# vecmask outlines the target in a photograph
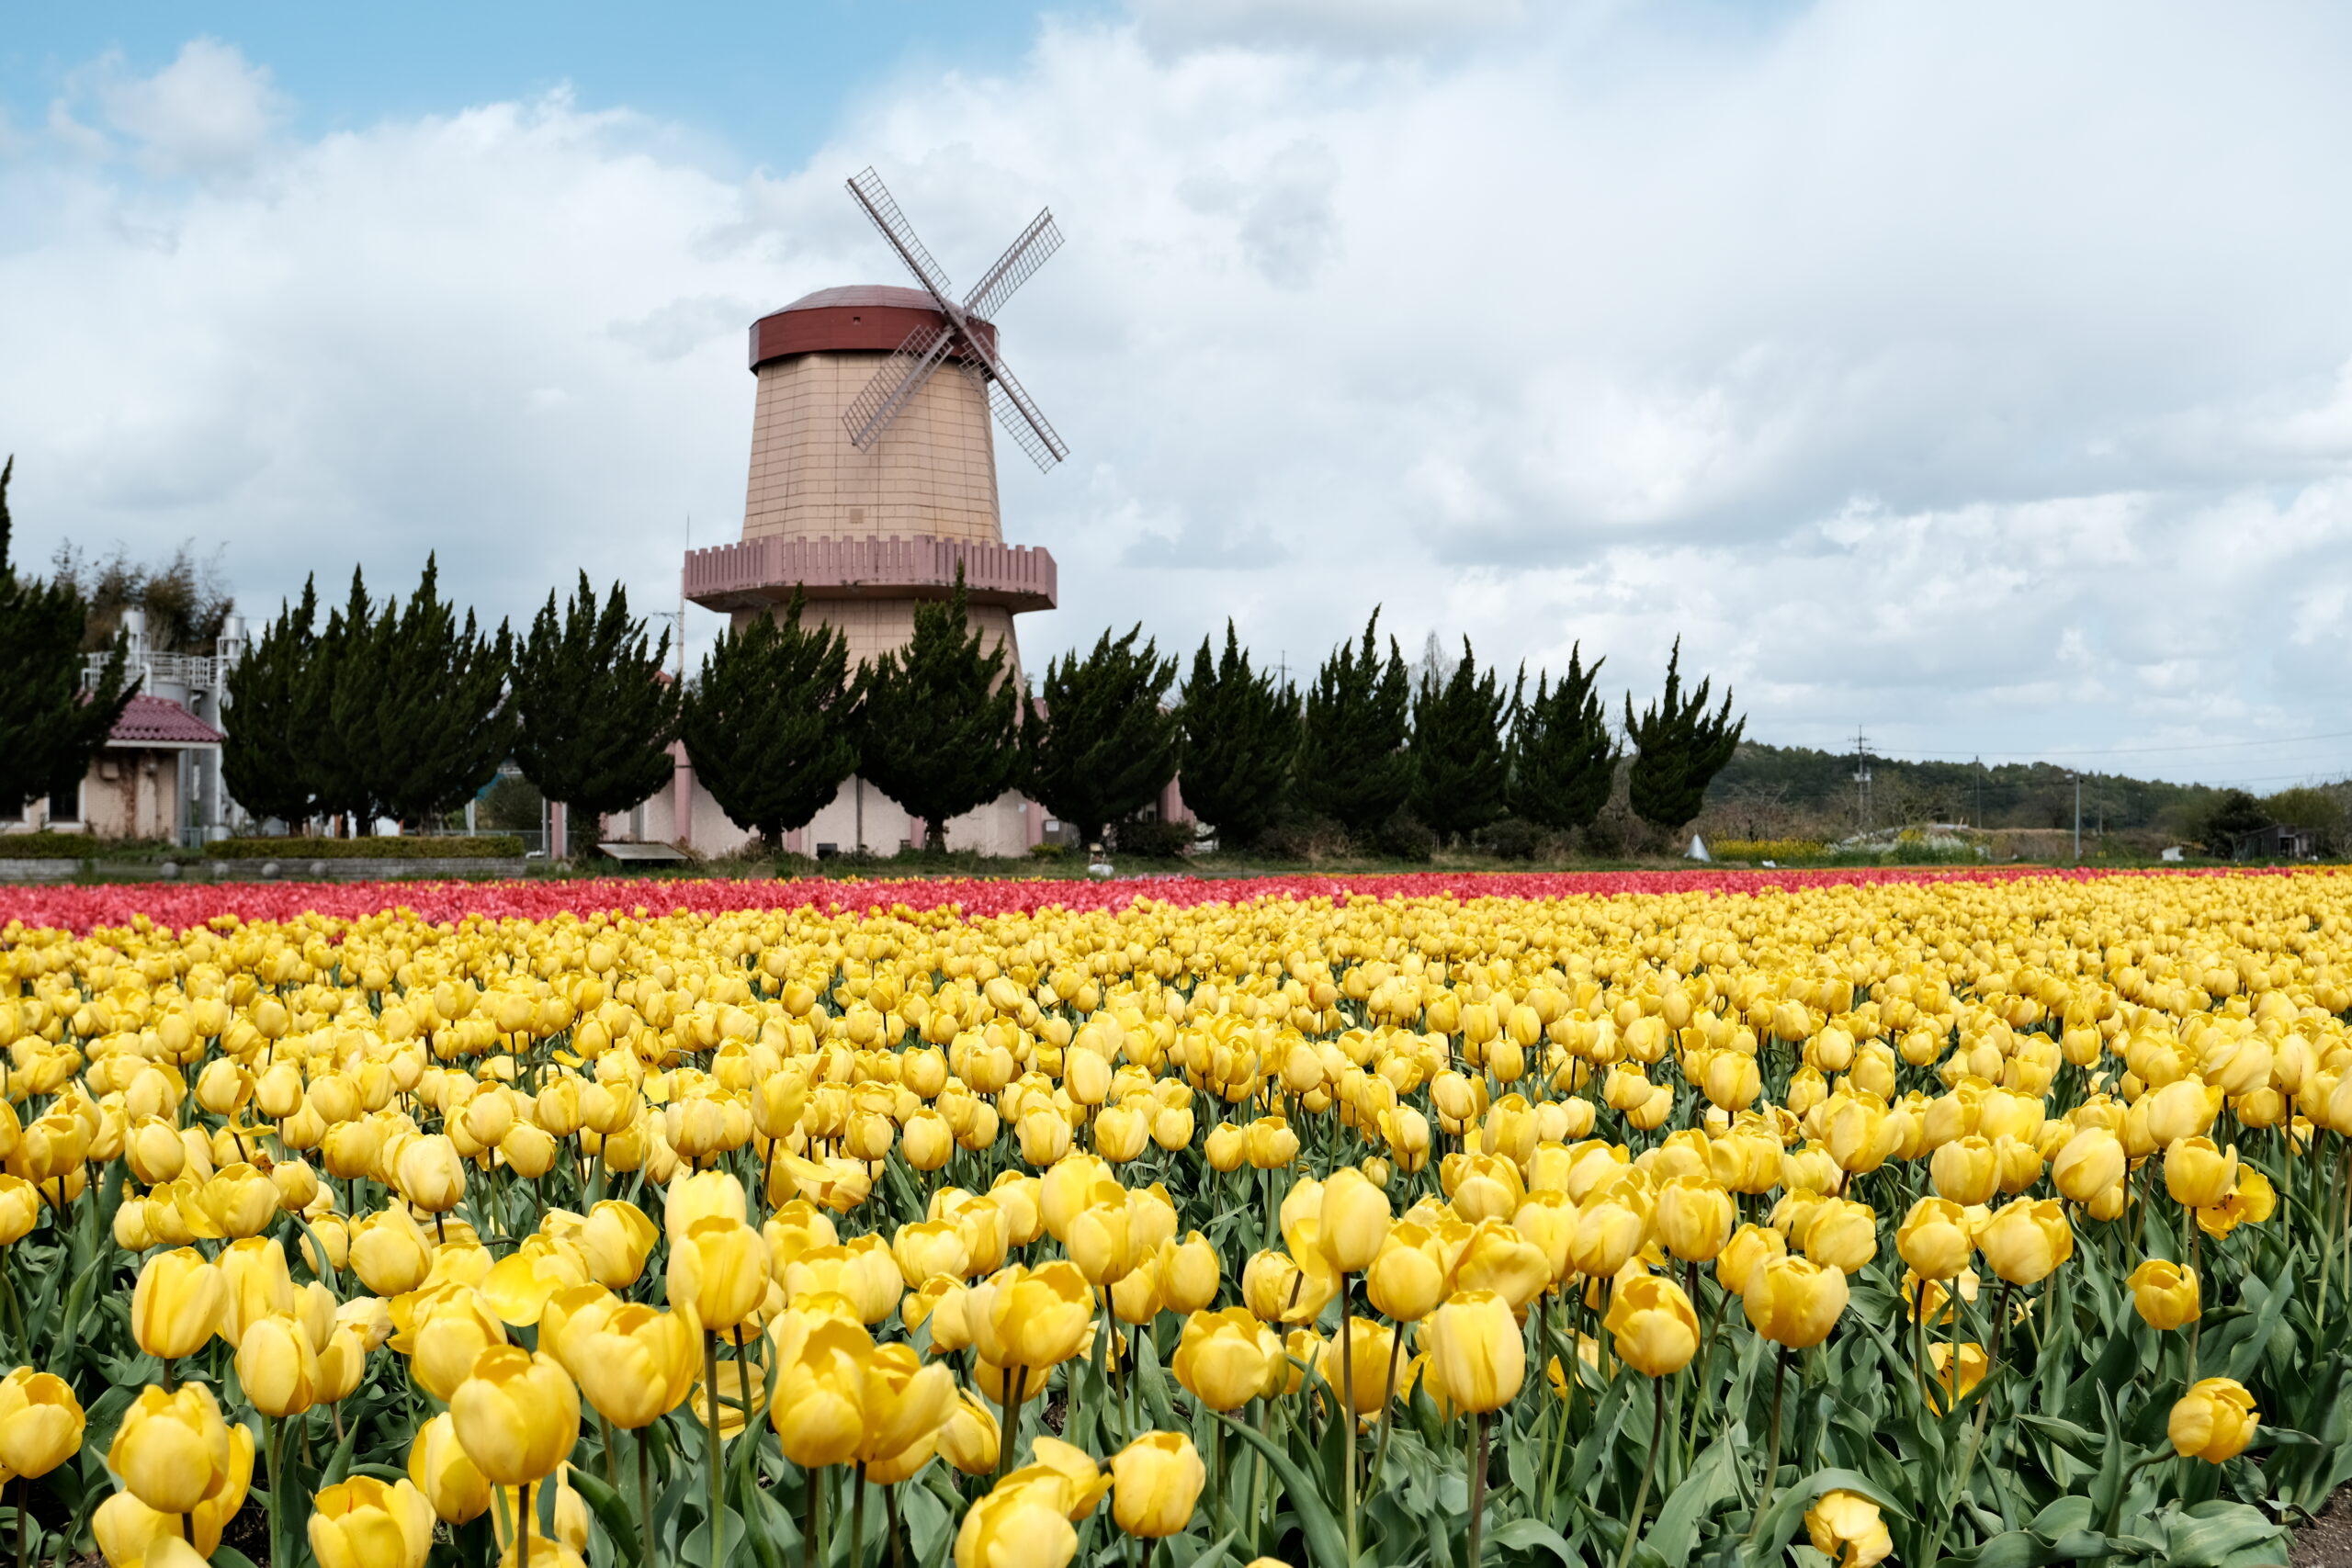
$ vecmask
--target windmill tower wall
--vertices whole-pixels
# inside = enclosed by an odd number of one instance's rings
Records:
[[[1057,575],[1049,552],[1003,542],[987,383],[953,355],[916,389],[884,433],[862,448],[853,443],[844,414],[903,341],[943,320],[924,293],[899,288],[831,288],[806,298],[752,324],[750,360],[758,382],[741,542],[690,552],[685,564],[686,596],[743,626],[753,616],[780,615],[797,589],[806,597],[805,615],[842,631],[854,661],[869,661],[908,642],[919,602],[949,597],[961,569],[973,626],[1007,648],[1013,680],[1023,679],[1013,615],[1055,604]],[[888,853],[922,836],[921,825],[875,790],[854,779],[786,847],[814,853],[821,844]],[[950,847],[1015,855],[1040,840],[1045,817],[1033,802],[1012,793],[947,825]],[[731,847],[746,836],[683,771],[670,817],[677,836],[702,849]],[[993,344],[994,329],[977,321],[970,325]]]

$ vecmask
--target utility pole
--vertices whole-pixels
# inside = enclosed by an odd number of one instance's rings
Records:
[[[1979,831],[1983,831],[1982,810],[1982,787],[1984,773],[1981,755],[1974,760],[1974,826]]]
[[[1871,828],[1871,811],[1870,794],[1871,775],[1866,737],[1859,724],[1856,739],[1857,771],[1853,776],[1858,785],[1858,805],[1862,832],[1867,834]]]
[[[2073,775],[2075,786],[2074,858],[2076,864],[2080,863],[2082,859],[2081,847],[2081,794],[2082,779],[2080,772],[2076,771]]]

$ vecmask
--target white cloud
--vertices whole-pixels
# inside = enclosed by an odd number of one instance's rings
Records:
[[[1070,243],[1001,314],[1008,356],[1074,447],[1061,471],[1002,468],[1008,535],[1056,549],[1066,609],[1023,620],[1029,663],[1135,618],[1184,646],[1235,616],[1248,640],[1299,670],[1380,604],[1407,648],[1432,628],[1503,664],[1607,655],[1607,681],[1648,692],[1678,632],[1689,667],[1733,682],[1760,738],[1829,743],[1860,721],[1891,743],[1932,750],[2187,742],[2317,732],[2352,645],[2341,584],[2352,520],[2352,221],[2333,200],[2352,17],[2324,7],[2223,16],[2188,5],[1906,8],[1831,0],[1760,21],[1721,9],[1142,1],[1125,24],[1046,24],[1031,56],[1001,78],[953,74],[879,90],[801,165],[734,178],[676,129],[556,96],[298,139],[261,65],[202,39],[144,82],[99,67],[0,173],[0,312],[13,374],[0,383],[0,448],[17,449],[19,536],[155,547],[217,538],[251,607],[363,559],[388,586],[410,580],[426,549],[491,616],[522,615],[580,566],[667,605],[686,514],[705,544],[739,525],[752,407],[741,333],[752,315],[824,284],[902,280],[840,183],[875,163],[949,275],[968,284],[1039,205],[1052,205]],[[2191,754],[2119,762],[2213,775],[2224,763]]]
[[[153,172],[171,175],[209,175],[243,172],[262,151],[287,107],[266,68],[249,63],[236,48],[200,37],[187,43],[173,62],[147,78],[124,75],[119,62],[108,62],[96,91],[107,122],[138,143],[141,162]]]

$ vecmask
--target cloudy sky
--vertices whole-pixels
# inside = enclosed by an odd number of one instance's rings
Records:
[[[424,5],[355,24],[299,6],[47,7],[0,36],[0,450],[17,454],[17,549],[213,547],[246,608],[270,610],[310,572],[401,586],[437,550],[445,585],[491,615],[520,616],[582,567],[651,608],[674,604],[680,548],[738,534],[752,408],[744,326],[813,287],[902,278],[841,185],[876,164],[953,279],[968,284],[1039,206],[1052,206],[1069,243],[1001,314],[1007,355],[1070,444],[1071,461],[1042,477],[1004,446],[1006,533],[1056,552],[1064,607],[1022,622],[1029,663],[1132,620],[1186,649],[1229,615],[1266,658],[1309,664],[1377,604],[1410,653],[1432,632],[1507,665],[1605,652],[1608,681],[1646,695],[1679,633],[1687,669],[1730,681],[1758,739],[1837,747],[1860,725],[1893,754],[2045,755],[2096,769],[2276,785],[2352,771],[2352,208],[2343,200],[2352,16],[2344,6],[1420,0],[1083,0],[1067,6],[824,0],[673,16],[636,7]]]

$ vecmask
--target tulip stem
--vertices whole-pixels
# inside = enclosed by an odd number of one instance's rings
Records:
[[[1366,1474],[1366,1490],[1376,1483],[1382,1470],[1393,1425],[1393,1410],[1396,1400],[1396,1367],[1405,1339],[1404,1325],[1398,1325],[1392,1337],[1391,1354],[1388,1359],[1379,1433],[1375,1445],[1375,1450]]]
[[[2200,1309],[2197,1318],[2191,1320],[2187,1343],[2187,1370],[2186,1383],[2193,1386],[2197,1381],[2199,1354],[2199,1332],[2201,1326],[2202,1312],[2200,1296]],[[2193,1214],[2189,1216],[2189,1270],[2191,1278],[2197,1280],[2200,1293],[2202,1283],[2199,1265],[2201,1247],[2201,1229]]]
[[[821,1467],[811,1466],[806,1472],[807,1499],[806,1513],[808,1528],[804,1541],[804,1568],[813,1568],[824,1556],[820,1543],[824,1526],[824,1492],[821,1481]]]
[[[1343,1271],[1340,1275],[1340,1328],[1341,1357],[1344,1486],[1347,1551],[1347,1563],[1352,1568],[1357,1559],[1358,1532],[1356,1497],[1357,1418],[1353,1394],[1353,1371],[1349,1301],[1350,1277]]]
[[[854,1472],[851,1535],[850,1568],[859,1568],[862,1562],[863,1525],[865,1502],[865,1463],[861,1460],[856,1464]]]
[[[719,1393],[717,1371],[717,1337],[715,1332],[705,1331],[705,1374],[707,1432],[707,1467],[709,1513],[708,1530],[711,1551],[708,1560],[713,1568],[719,1568],[724,1562],[720,1438]]]
[[[1747,1538],[1752,1542],[1758,1538],[1764,1515],[1770,1500],[1776,1478],[1781,1442],[1782,1401],[1785,1375],[1789,1359],[1789,1348],[1785,1345],[1779,1347],[1770,1416],[1767,1462],[1762,1474],[1758,1504]]]
[[[1471,1472],[1466,1562],[1469,1568],[1479,1568],[1482,1551],[1482,1531],[1487,1462],[1489,1414],[1482,1412],[1475,1416],[1476,1434],[1475,1455]]]
[[[1654,1417],[1651,1439],[1646,1447],[1642,1474],[1628,1519],[1618,1568],[1629,1568],[1645,1513],[1657,1452],[1665,1438],[1665,1380],[1653,1377],[1654,1401]]]
[[[652,1497],[650,1467],[650,1428],[640,1428],[637,1434],[636,1460],[641,1554],[641,1568],[657,1568],[654,1540]]]
[[[531,1530],[534,1523],[532,1499],[532,1483],[526,1481],[521,1483],[516,1524],[516,1546],[519,1568],[529,1568]]]
[[[263,1420],[266,1472],[270,1491],[266,1521],[266,1540],[273,1562],[279,1560],[283,1522],[282,1494],[282,1469],[283,1427],[279,1420],[266,1416]]]

